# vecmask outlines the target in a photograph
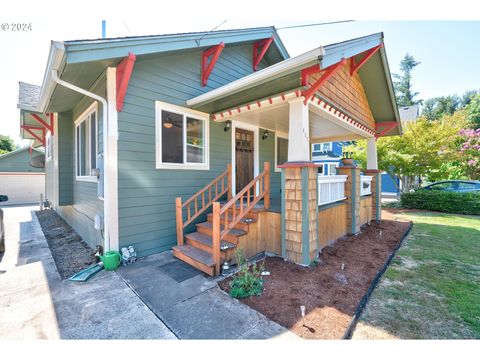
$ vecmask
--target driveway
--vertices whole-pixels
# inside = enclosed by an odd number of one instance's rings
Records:
[[[21,207],[3,207],[6,231],[6,251],[0,263],[0,339],[176,339],[175,335],[145,305],[115,272],[101,272],[90,282],[80,284],[67,281],[60,278],[46,241],[34,213],[39,208],[25,206]]]

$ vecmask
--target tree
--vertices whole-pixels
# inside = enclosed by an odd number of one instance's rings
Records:
[[[422,100],[415,100],[415,98],[418,94],[418,92],[412,92],[412,77],[411,73],[414,68],[420,64],[420,62],[416,61],[412,56],[407,53],[400,63],[400,69],[403,75],[393,74],[396,81],[394,81],[394,88],[398,106],[409,106],[423,103]]]
[[[422,111],[422,115],[428,119],[432,121],[440,119],[443,115],[452,115],[455,111],[460,110],[464,108],[468,108],[472,102],[478,94],[478,90],[469,90],[460,97],[456,95],[451,95],[432,98],[425,100]]]
[[[15,145],[13,139],[12,140],[9,136],[1,135],[0,136],[0,155],[4,153],[7,153],[12,151],[15,150]]]
[[[462,100],[456,95],[451,95],[447,96],[439,97],[429,99],[425,101],[424,106],[421,114],[431,121],[440,119],[443,115],[453,115],[454,112],[461,108]]]
[[[479,129],[480,127],[480,93],[478,93],[472,97],[470,103],[466,106],[467,116],[470,128],[475,129]]]
[[[432,181],[449,178],[451,168],[444,165],[458,161],[458,145],[461,141],[459,132],[466,123],[466,113],[458,112],[450,116],[446,115],[434,123],[423,117],[415,121],[406,122],[403,126],[403,136],[384,137],[377,140],[377,151],[379,168],[394,176],[401,178],[404,186],[403,191],[408,191],[413,185],[416,176],[426,177]],[[360,141],[355,145],[347,147],[344,151],[352,151],[356,160],[366,169],[366,141]]]
[[[459,152],[463,161],[462,163],[470,179],[476,180],[480,180],[480,128],[476,130],[470,129],[462,129],[459,133],[463,141],[460,147]]]

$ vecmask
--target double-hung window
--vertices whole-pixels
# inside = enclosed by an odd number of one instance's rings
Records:
[[[92,170],[96,168],[96,163],[98,146],[97,109],[96,103],[94,103],[75,121],[75,153],[76,179],[82,181],[97,181],[96,177],[92,175]]]
[[[156,168],[161,169],[178,169],[209,170],[209,118],[208,114],[203,113],[186,108],[158,101],[156,103]]]

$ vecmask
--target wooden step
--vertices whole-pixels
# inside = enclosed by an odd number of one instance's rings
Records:
[[[194,247],[202,250],[211,254],[212,252],[212,237],[203,233],[198,232],[194,232],[185,235],[186,243]],[[225,252],[236,248],[236,245],[227,241],[221,240],[221,252]]]
[[[248,232],[250,222],[251,223],[253,223],[257,221],[255,218],[251,218],[247,216],[246,216],[236,224],[234,228]],[[209,213],[208,215],[207,213],[207,219],[209,222],[213,222],[213,213]],[[221,218],[221,222],[222,226],[224,224],[224,220],[226,215],[222,215]],[[228,215],[228,221],[231,222],[233,218],[233,216],[232,215]],[[249,222],[244,220],[246,219],[251,219],[251,221]]]
[[[235,229],[235,228],[231,230],[225,235],[224,240],[237,244],[237,238],[246,234],[247,232],[243,230]],[[208,221],[206,222],[196,224],[197,230],[199,232],[207,235],[212,236],[212,233],[213,223]],[[224,228],[221,224],[221,231]]]
[[[202,271],[211,276],[215,276],[215,263],[211,254],[190,245],[182,245],[180,246],[175,246],[172,248],[174,256],[181,260]]]

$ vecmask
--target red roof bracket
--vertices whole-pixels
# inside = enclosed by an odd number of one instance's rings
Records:
[[[133,53],[129,53],[117,66],[116,71],[116,108],[117,112],[121,112],[123,108],[124,103],[124,99],[126,94],[129,82],[133,69],[136,57]]]
[[[329,78],[333,75],[346,63],[346,59],[342,59],[341,61],[326,68],[322,70],[320,69],[319,65],[315,65],[311,67],[302,70],[301,75],[302,83],[303,87],[308,85],[308,76],[319,72],[320,71],[324,71],[320,78],[306,90],[302,91],[302,95],[305,98],[304,103],[306,105],[308,101],[320,88]]]
[[[391,121],[393,122],[388,122],[376,123],[375,127],[376,131],[375,139],[377,139],[383,136],[392,129],[398,126],[398,122],[397,122]]]
[[[275,38],[271,37],[266,39],[260,40],[258,41],[253,44],[253,71],[256,71],[258,66],[265,55],[267,51],[274,39]],[[260,47],[262,49],[259,51]]]
[[[368,50],[363,53],[363,58],[357,63],[356,64],[355,56],[350,57],[350,74],[351,76],[356,72],[384,45],[382,44],[381,44]]]
[[[35,138],[37,140],[42,143],[43,146],[47,145],[45,139],[46,131],[44,127],[39,127],[27,125],[22,125],[21,128],[22,128]],[[41,137],[33,131],[41,131],[42,134]]]
[[[49,119],[49,124],[38,115],[34,113],[30,113],[31,117],[35,119],[38,122],[44,127],[50,131],[53,136],[54,134],[54,118],[53,113],[46,114],[46,115]]]
[[[225,45],[222,41],[221,43],[206,50],[202,54],[202,75],[201,73],[202,86],[206,86],[210,75],[221,53],[225,46]],[[210,62],[209,60],[210,57]]]

